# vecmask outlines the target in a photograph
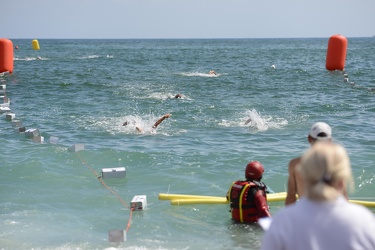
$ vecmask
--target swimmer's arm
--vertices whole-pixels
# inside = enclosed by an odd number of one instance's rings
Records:
[[[252,121],[252,119],[250,118],[245,122],[245,126],[246,125]]]
[[[166,114],[158,120],[152,127],[153,128],[157,128],[158,125],[165,119],[170,117],[172,115],[170,114]]]

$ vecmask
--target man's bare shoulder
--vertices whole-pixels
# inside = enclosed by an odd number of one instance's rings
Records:
[[[298,158],[293,158],[295,159],[290,160],[289,165],[288,167],[290,168],[294,168],[296,167],[299,162],[300,164],[301,158],[302,157],[296,157]]]

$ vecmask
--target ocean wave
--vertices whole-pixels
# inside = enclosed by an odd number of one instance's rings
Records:
[[[178,74],[181,74],[179,75],[191,77],[193,76],[202,77],[209,77],[214,78],[219,76],[222,74],[213,74],[198,72],[183,72]]]

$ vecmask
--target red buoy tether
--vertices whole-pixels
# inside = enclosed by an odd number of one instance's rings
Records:
[[[344,36],[340,35],[335,35],[331,36],[328,42],[327,54],[326,59],[326,69],[331,71],[336,70],[344,70],[346,56],[347,44],[347,40]]]
[[[13,62],[14,58],[13,51],[13,44],[11,40],[3,38],[0,38],[0,73],[7,72],[12,73],[13,71]]]

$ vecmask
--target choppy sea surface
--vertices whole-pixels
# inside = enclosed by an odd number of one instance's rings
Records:
[[[19,48],[14,51],[14,73],[0,78],[0,84],[5,84],[11,110],[26,129],[38,129],[44,138],[44,143],[36,143],[16,131],[2,113],[0,120],[0,224],[0,249],[258,249],[263,235],[262,229],[255,225],[236,225],[231,221],[228,204],[172,206],[169,201],[158,199],[158,193],[170,193],[224,196],[233,181],[243,178],[245,165],[252,160],[259,160],[265,167],[264,181],[276,192],[286,191],[288,161],[308,149],[307,134],[310,127],[315,121],[324,121],[332,126],[334,141],[345,146],[350,154],[355,182],[355,191],[350,194],[351,198],[374,201],[375,153],[375,38],[348,38],[348,44],[345,71],[326,71],[325,66],[328,38],[308,39],[106,40],[39,40],[40,50],[33,50],[30,40],[11,40]],[[109,191],[98,178],[103,168],[126,167],[126,178],[102,179],[113,192]],[[147,195],[147,208],[130,213],[128,205],[136,195]],[[126,230],[126,241],[118,244],[109,242],[109,231]],[[168,112],[172,116],[163,121],[155,131],[151,128],[155,121]],[[284,206],[282,202],[269,203],[273,215]],[[82,143],[85,149],[74,153],[68,148]],[[208,75],[209,70],[215,70],[218,75]],[[173,98],[179,92],[183,98]],[[138,132],[136,127],[143,128],[143,133]],[[129,122],[128,126],[121,126],[125,121]]]

